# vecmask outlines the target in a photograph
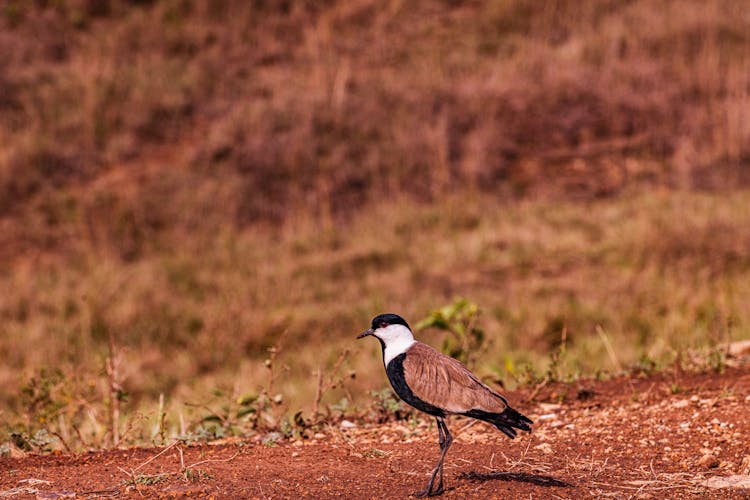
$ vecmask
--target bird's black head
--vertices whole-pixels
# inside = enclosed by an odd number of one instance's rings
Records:
[[[396,324],[405,326],[410,332],[411,329],[405,320],[397,314],[387,313],[376,316],[372,321],[371,328],[361,333],[357,338],[362,338],[369,335],[374,335],[377,330],[381,328],[385,328],[391,325],[395,325]]]
[[[377,329],[386,327],[390,325],[398,324],[402,325],[411,330],[407,322],[400,316],[396,314],[390,313],[384,313],[386,314],[381,314],[373,318],[371,325],[372,330],[377,330]]]

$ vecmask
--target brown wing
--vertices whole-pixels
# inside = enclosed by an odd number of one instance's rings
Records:
[[[461,413],[476,409],[494,413],[500,413],[508,406],[507,401],[476,378],[465,366],[455,359],[443,354],[431,347],[420,342],[416,342],[408,351],[403,363],[406,382],[414,395],[426,402],[452,413]]]

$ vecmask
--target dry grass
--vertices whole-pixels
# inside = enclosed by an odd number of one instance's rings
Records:
[[[261,391],[268,376],[262,362],[284,331],[288,344],[278,362],[275,389],[286,398],[274,414],[319,402],[313,372],[336,361],[375,312],[396,310],[415,322],[433,309],[463,295],[482,306],[482,325],[489,336],[481,374],[511,383],[525,378],[523,364],[546,370],[565,328],[568,346],[554,368],[567,375],[674,360],[681,350],[749,336],[750,196],[748,192],[750,40],[744,2],[599,2],[561,2],[538,9],[535,2],[295,2],[70,0],[54,2],[6,2],[0,6],[0,55],[6,67],[0,78],[0,259],[10,264],[0,270],[0,414],[7,429],[23,421],[28,432],[64,415],[58,431],[82,421],[76,442],[97,444],[108,438],[102,399],[122,398],[123,433],[141,409],[146,415],[125,439],[154,439],[153,427],[181,430],[200,417],[200,408]],[[369,344],[340,366],[342,375],[355,366],[359,377],[345,383],[353,395],[382,384],[376,346]],[[160,393],[166,395],[167,422],[152,413]],[[115,349],[119,380],[107,380],[105,368]],[[25,396],[15,389],[34,377],[38,386]],[[330,402],[346,393],[339,388],[324,397]],[[218,387],[224,401],[206,401]]]
[[[384,383],[376,343],[356,344],[354,338],[375,312],[394,309],[414,322],[434,307],[466,295],[483,307],[481,322],[489,338],[478,367],[480,374],[509,383],[525,377],[524,363],[528,363],[541,374],[557,351],[562,327],[567,331],[566,351],[555,372],[562,377],[616,370],[597,329],[604,331],[620,364],[627,367],[639,361],[669,363],[687,348],[708,347],[730,339],[750,337],[746,304],[750,301],[750,241],[740,235],[750,234],[750,192],[740,192],[720,197],[705,194],[673,193],[594,202],[528,202],[503,205],[484,197],[450,199],[440,206],[400,202],[357,215],[343,233],[324,234],[305,224],[282,234],[257,230],[236,234],[218,234],[210,246],[199,243],[129,263],[93,250],[66,260],[40,259],[12,268],[1,282],[2,342],[5,364],[1,380],[7,406],[24,412],[24,400],[14,389],[40,367],[60,367],[71,380],[67,390],[90,387],[88,404],[73,394],[59,393],[51,399],[85,411],[98,395],[111,394],[103,369],[109,353],[108,338],[111,332],[120,348],[120,383],[129,396],[123,411],[151,411],[159,393],[167,394],[168,429],[176,429],[180,412],[192,423],[201,407],[183,408],[182,401],[212,407],[265,388],[267,351],[285,331],[284,349],[274,362],[277,372],[273,389],[284,396],[288,410],[310,409],[316,390],[315,373],[321,365],[332,365],[346,349],[358,349],[340,370],[344,375],[356,368],[357,378],[344,382],[348,392],[368,401],[366,390]],[[437,346],[440,334],[424,332],[419,337]],[[325,397],[330,403],[346,393],[338,389]],[[218,387],[226,395],[214,401],[209,395]],[[104,436],[107,428],[99,428],[92,436]]]
[[[750,45],[744,2],[667,2],[656,8],[649,2],[562,2],[540,8],[530,1],[445,4],[359,1],[279,5],[233,1],[202,1],[106,2],[72,1],[7,4],[4,10],[2,38],[7,69],[0,81],[0,138],[5,146],[0,157],[0,211],[24,214],[22,225],[11,235],[35,246],[64,243],[59,219],[87,219],[103,209],[122,226],[109,235],[129,258],[149,249],[152,230],[193,225],[196,211],[211,221],[243,226],[261,221],[279,222],[302,208],[329,224],[348,213],[351,207],[393,192],[432,200],[462,185],[510,197],[537,195],[588,197],[619,193],[633,186],[724,187],[747,184]],[[50,191],[109,175],[118,189],[133,188],[132,198],[93,201],[77,193],[67,197]],[[169,207],[153,203],[154,196],[168,192],[177,199]],[[146,216],[135,207],[147,205]],[[189,206],[192,217],[180,216]]]

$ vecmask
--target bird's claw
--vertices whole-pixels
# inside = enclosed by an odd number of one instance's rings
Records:
[[[438,496],[443,494],[444,493],[444,489],[442,487],[433,491],[427,490],[427,489],[412,493],[410,496],[417,497],[421,497],[419,498],[425,497]]]
[[[435,487],[433,491],[433,484],[431,483],[423,490],[412,493],[410,496],[417,497],[429,497],[442,495],[445,491],[441,480],[436,489]]]

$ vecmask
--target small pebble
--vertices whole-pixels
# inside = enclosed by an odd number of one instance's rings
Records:
[[[698,461],[698,465],[707,468],[714,468],[718,467],[720,463],[717,457],[712,454],[704,454]]]
[[[542,453],[547,454],[553,454],[554,452],[551,445],[548,443],[542,443],[534,447],[534,449],[542,451]]]

